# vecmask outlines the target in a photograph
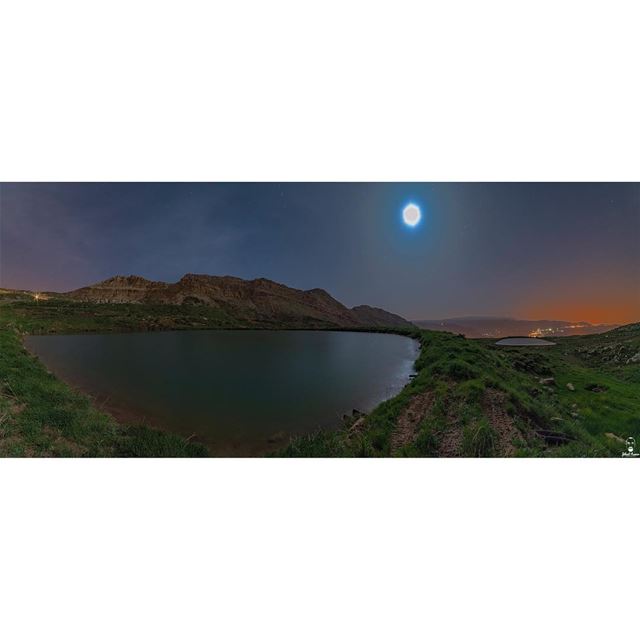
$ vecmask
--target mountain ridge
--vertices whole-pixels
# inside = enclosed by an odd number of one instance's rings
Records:
[[[94,284],[61,294],[65,298],[81,302],[123,304],[202,305],[219,309],[238,319],[289,323],[302,322],[309,325],[322,324],[348,328],[375,327],[413,327],[412,323],[398,315],[379,308],[363,305],[350,309],[335,299],[324,289],[299,290],[265,278],[247,280],[233,276],[218,276],[188,273],[175,283],[149,280],[137,275],[115,276]]]

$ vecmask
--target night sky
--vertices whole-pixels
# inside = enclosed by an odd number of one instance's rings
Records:
[[[117,275],[137,274],[153,280],[177,281],[184,273],[264,277],[301,289],[323,288],[348,306],[363,304],[383,307],[411,319],[434,319],[467,315],[505,315],[510,317],[622,323],[640,320],[640,184],[391,183],[137,184],[20,184],[0,185],[0,287],[62,292]],[[402,208],[412,201],[422,209],[422,222],[413,229],[402,222]]]

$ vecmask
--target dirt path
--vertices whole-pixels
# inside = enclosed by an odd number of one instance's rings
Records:
[[[506,397],[504,393],[494,389],[487,389],[484,395],[483,402],[483,410],[498,437],[497,451],[497,455],[504,457],[511,457],[517,452],[512,440],[520,436],[520,434],[506,410]]]
[[[487,389],[482,399],[482,410],[495,432],[497,439],[495,455],[502,457],[510,457],[515,455],[516,451],[513,441],[522,437],[506,409],[506,396],[503,392],[493,389]],[[395,457],[406,447],[415,443],[421,422],[431,414],[436,397],[433,391],[429,390],[415,396],[410,401],[397,420],[395,428],[390,438],[390,454]],[[445,402],[445,414],[442,425],[438,427],[437,440],[437,457],[458,457],[462,456],[463,432],[463,424],[459,416],[459,407],[453,399],[451,393],[453,387],[449,387]],[[358,434],[364,428],[364,419],[360,418],[350,429],[351,434]]]
[[[433,391],[426,391],[413,398],[408,406],[399,417],[390,442],[391,455],[397,455],[402,448],[415,442],[420,424],[431,412],[435,401],[435,395]],[[456,457],[460,456],[462,441],[462,429],[457,414],[455,405],[448,403],[442,432],[438,436],[437,457]]]
[[[442,434],[438,448],[438,453],[439,457],[460,457],[461,453],[463,436],[463,429],[457,414],[456,407],[452,405],[450,400],[447,400],[446,411],[446,431]]]
[[[414,443],[418,434],[418,428],[423,419],[427,416],[434,402],[434,396],[432,391],[426,391],[414,397],[406,408],[400,415],[390,439],[390,447],[391,455],[397,455],[400,450],[404,447]]]

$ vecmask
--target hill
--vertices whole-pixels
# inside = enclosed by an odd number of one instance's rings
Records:
[[[148,280],[138,276],[117,276],[96,284],[63,294],[65,298],[76,301],[103,304],[128,304],[181,306],[213,308],[238,321],[289,325],[320,326],[330,326],[348,328],[361,328],[367,326],[407,327],[412,325],[406,319],[383,310],[365,306],[350,309],[339,302],[323,289],[299,290],[266,279],[246,280],[234,277],[187,274],[175,284]]]
[[[408,328],[413,327],[412,323],[406,320],[402,317],[379,308],[376,308],[365,305],[361,305],[353,308],[351,311],[357,316],[359,320],[364,326],[373,327],[391,327]]]

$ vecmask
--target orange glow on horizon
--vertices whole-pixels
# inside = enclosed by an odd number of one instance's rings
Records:
[[[623,301],[609,302],[601,304],[579,302],[569,303],[544,302],[540,304],[530,303],[524,305],[519,309],[516,317],[538,320],[562,320],[576,322],[588,322],[592,324],[625,324],[640,322],[640,293],[634,301],[631,296]]]

